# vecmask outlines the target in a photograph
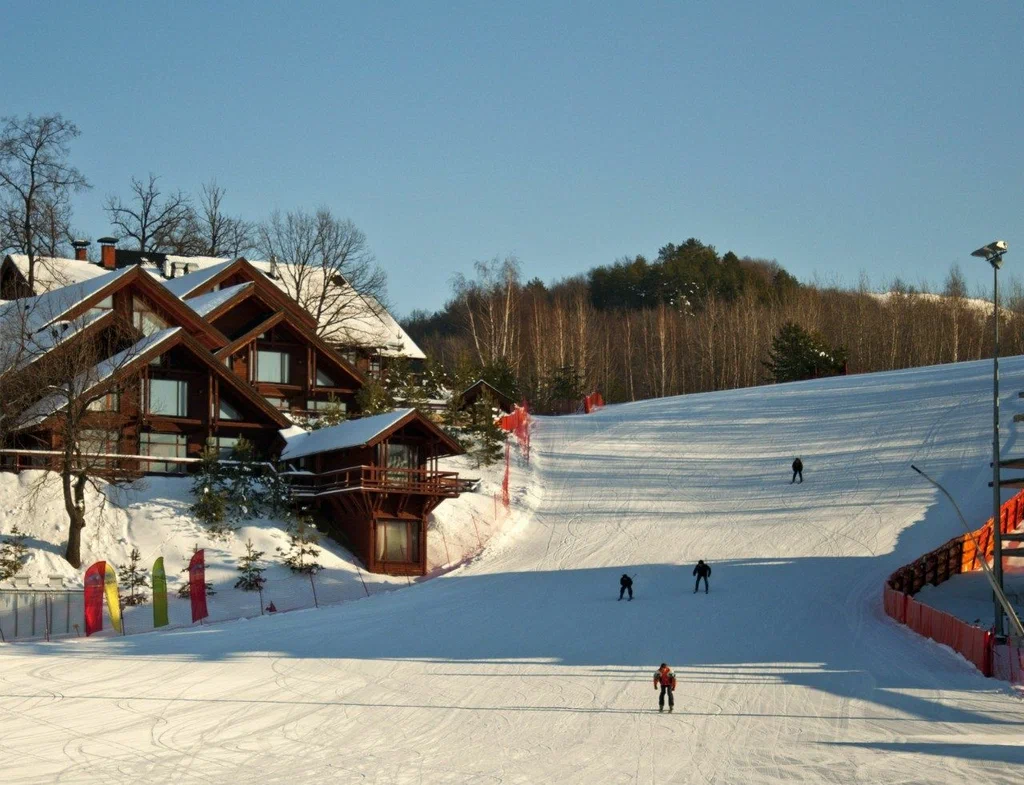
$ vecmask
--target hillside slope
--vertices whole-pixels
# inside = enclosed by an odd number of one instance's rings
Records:
[[[539,420],[534,440],[537,479],[531,490],[534,518],[506,530],[471,564],[421,586],[319,611],[117,639],[0,648],[0,732],[7,754],[5,783],[140,781],[158,770],[180,782],[333,782],[612,783],[913,782],[1010,781],[1019,775],[1024,706],[1002,683],[986,680],[958,656],[891,623],[880,611],[881,583],[891,570],[957,533],[958,525],[941,498],[908,468],[913,460],[948,484],[970,520],[983,520],[988,505],[990,365],[975,363],[611,406],[593,415]],[[650,675],[661,660],[673,665],[679,680],[676,714],[658,715]],[[698,557],[712,563],[711,594],[693,595],[691,569]],[[1024,380],[1024,359],[1004,363],[1007,410]],[[616,603],[618,576],[636,574],[637,601]],[[805,483],[790,486],[789,463],[803,457]],[[1008,454],[1017,447],[1013,429],[1003,435]]]

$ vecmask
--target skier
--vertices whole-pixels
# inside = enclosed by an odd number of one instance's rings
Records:
[[[633,590],[632,588],[633,582],[630,576],[624,573],[620,579],[620,591],[619,602],[623,599],[624,594],[628,591],[630,602],[633,598]]]
[[[659,698],[659,712],[664,711],[665,696],[668,695],[669,711],[672,714],[674,707],[674,698],[673,693],[676,686],[676,677],[672,671],[666,663],[662,663],[658,670],[654,675],[653,680],[655,690],[657,691],[660,685],[661,690]]]
[[[708,579],[711,574],[711,570],[710,566],[704,563],[703,560],[699,560],[692,573],[696,578],[694,593],[698,591],[701,579],[704,579],[705,593],[708,593]]]
[[[793,476],[791,483],[796,482],[798,475],[799,477],[799,482],[802,483],[802,473],[803,465],[801,459],[798,457],[794,459],[792,464]]]

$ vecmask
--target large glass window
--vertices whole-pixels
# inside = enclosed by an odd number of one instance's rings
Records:
[[[317,386],[326,387],[336,387],[337,385],[334,379],[322,369],[318,368],[316,374],[316,382]]]
[[[258,350],[257,365],[257,382],[288,384],[290,380],[290,366],[288,353],[284,352],[264,350]]]
[[[156,313],[150,305],[144,300],[138,297],[132,297],[133,309],[133,326],[143,334],[147,336],[166,328],[168,325],[166,321]]]
[[[113,309],[113,296],[107,296],[93,305],[88,312],[90,314],[99,314]]]
[[[343,414],[347,414],[347,402],[331,398],[333,399],[327,400],[306,399],[306,410],[311,412],[322,411],[329,409],[333,409]]]
[[[181,458],[186,457],[187,445],[187,438],[182,434],[142,433],[140,437],[140,454],[149,456]],[[168,462],[154,461],[146,462],[145,471],[160,473],[185,473],[185,464],[176,462]]]
[[[382,520],[377,522],[377,560],[383,562],[419,562],[419,553],[420,523],[416,521],[410,522],[398,520]]]
[[[88,410],[93,411],[103,411],[107,412],[118,411],[120,408],[120,394],[116,391],[110,391],[89,402],[87,406]]]
[[[274,396],[265,396],[265,399],[276,408],[282,411],[290,411],[290,403],[288,399]]]
[[[152,414],[158,414],[177,417],[188,417],[188,383],[182,380],[160,379],[149,379],[149,401],[148,412]]]
[[[233,405],[227,401],[221,398],[219,402],[219,418],[226,420],[240,420],[244,419],[242,413]]]
[[[114,454],[118,453],[119,431],[115,429],[111,430],[92,429],[81,431],[79,437],[79,447],[83,453],[92,454]]]
[[[220,459],[225,460],[230,459],[239,440],[239,437],[216,437],[216,444]]]

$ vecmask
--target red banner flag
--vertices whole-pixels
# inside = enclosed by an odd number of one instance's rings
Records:
[[[190,598],[193,624],[208,616],[206,600],[204,549],[199,549],[193,556],[190,562],[189,567]]]
[[[87,637],[96,632],[101,631],[103,627],[103,600],[105,583],[106,561],[98,561],[88,568],[84,577],[84,617],[85,633]]]

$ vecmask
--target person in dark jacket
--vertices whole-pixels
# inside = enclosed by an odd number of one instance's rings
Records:
[[[793,474],[793,479],[791,480],[791,484],[797,481],[797,477],[799,476],[799,482],[802,483],[802,473],[803,465],[801,460],[798,456],[793,462],[792,466]]]
[[[663,711],[666,696],[667,694],[670,714],[674,709],[674,698],[673,694],[676,687],[676,678],[674,674],[666,663],[662,663],[658,670],[653,676],[654,687],[657,692],[660,686],[659,705],[659,711]]]
[[[629,600],[630,602],[633,598],[633,590],[632,588],[633,582],[630,576],[624,573],[620,579],[620,595],[618,599],[621,601],[628,590]]]
[[[701,579],[704,579],[705,593],[708,593],[708,579],[711,573],[711,569],[709,565],[705,564],[703,560],[699,560],[692,573],[696,576],[696,578],[694,593],[698,591]]]

